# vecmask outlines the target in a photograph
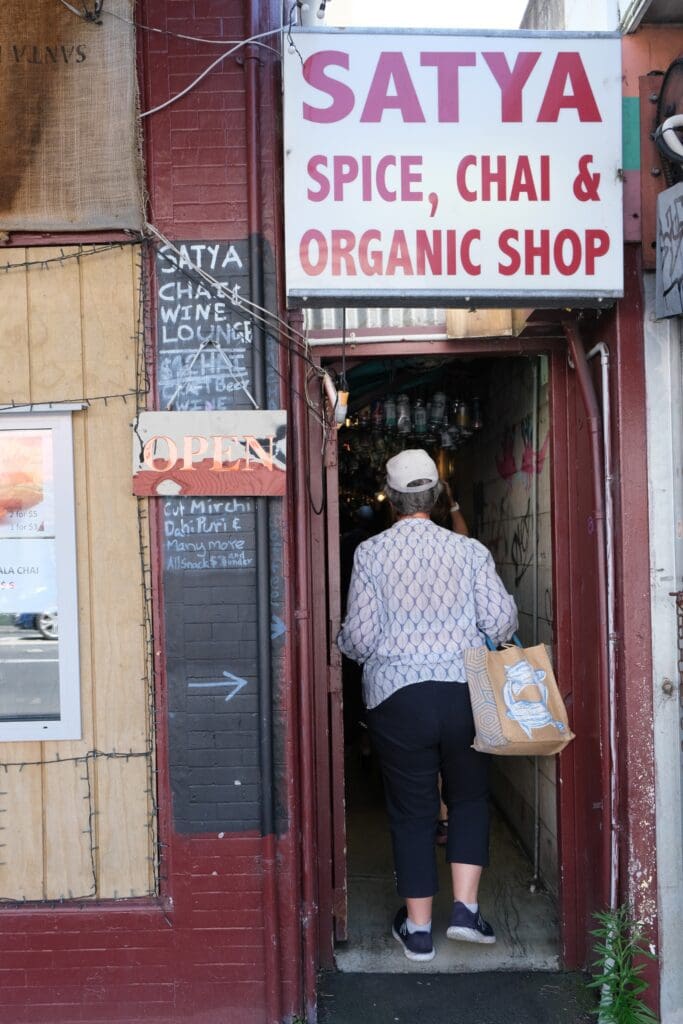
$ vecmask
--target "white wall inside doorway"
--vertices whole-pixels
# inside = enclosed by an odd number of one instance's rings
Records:
[[[671,593],[683,590],[683,403],[681,318],[656,321],[654,315],[655,274],[644,274],[646,306],[644,320],[646,375],[651,574],[654,734],[655,745],[658,905],[661,975],[661,1024],[683,1024],[683,935],[680,924],[683,914],[683,836],[683,737],[676,606]]]
[[[544,643],[553,648],[553,620],[550,473],[549,466],[549,408],[546,360],[500,359],[491,363],[488,394],[484,402],[485,426],[475,450],[462,449],[462,457],[458,459],[458,485],[462,484],[462,502],[472,533],[490,549],[508,591],[514,595],[519,612],[519,634],[523,644]],[[515,829],[546,887],[557,892],[557,872],[556,758],[493,758],[492,788],[496,800]]]

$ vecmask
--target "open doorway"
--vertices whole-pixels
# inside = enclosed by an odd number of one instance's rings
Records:
[[[328,521],[328,551],[340,543],[341,574],[331,573],[331,586],[339,586],[342,605],[354,540],[390,525],[380,496],[385,460],[403,447],[425,447],[431,452],[461,509],[469,533],[490,549],[507,588],[515,597],[520,615],[520,634],[524,644],[554,642],[550,461],[549,371],[546,355],[458,355],[456,343],[450,352],[404,356],[356,356],[344,366],[350,389],[349,418],[337,435],[338,514]],[[450,886],[445,858],[440,854],[441,890],[435,901],[434,922],[437,956],[426,968],[435,972],[510,969],[553,969],[559,965],[557,801],[556,758],[495,758],[492,775],[494,814],[490,868],[484,873],[481,905],[497,933],[496,946],[480,948],[442,941],[450,908]],[[347,971],[402,971],[411,969],[388,930],[397,905],[381,781],[362,723],[358,674],[348,662],[343,665],[345,826],[346,830],[347,936],[335,949],[337,968]],[[340,368],[334,357],[328,364]]]

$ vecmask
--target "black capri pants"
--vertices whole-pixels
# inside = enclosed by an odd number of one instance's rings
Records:
[[[489,756],[475,751],[471,746],[475,732],[467,684],[452,681],[425,681],[400,688],[379,705],[367,712],[367,723],[382,771],[393,850],[398,894],[405,898],[432,897],[439,889],[436,860],[435,833],[439,810],[438,774],[442,776],[442,796],[448,808],[449,821],[446,857],[448,862],[486,866],[488,862],[489,832]]]

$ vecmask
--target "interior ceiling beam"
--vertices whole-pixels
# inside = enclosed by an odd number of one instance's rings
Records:
[[[546,326],[544,333],[532,337],[520,336],[516,338],[456,339],[439,342],[367,342],[355,347],[354,355],[366,359],[370,357],[397,357],[406,358],[423,355],[428,356],[446,356],[452,359],[462,356],[483,358],[504,355],[518,355],[546,353],[560,345],[565,345],[564,335],[555,332],[555,324],[549,330]],[[338,360],[334,367],[341,368],[341,344],[324,345],[317,343],[311,350],[311,356],[318,361]],[[347,347],[347,370],[349,356]],[[544,329],[539,324],[539,330]]]

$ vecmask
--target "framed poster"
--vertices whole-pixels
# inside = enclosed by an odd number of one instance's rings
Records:
[[[81,736],[74,509],[71,415],[63,412],[42,414],[0,414],[0,740],[77,739]]]

